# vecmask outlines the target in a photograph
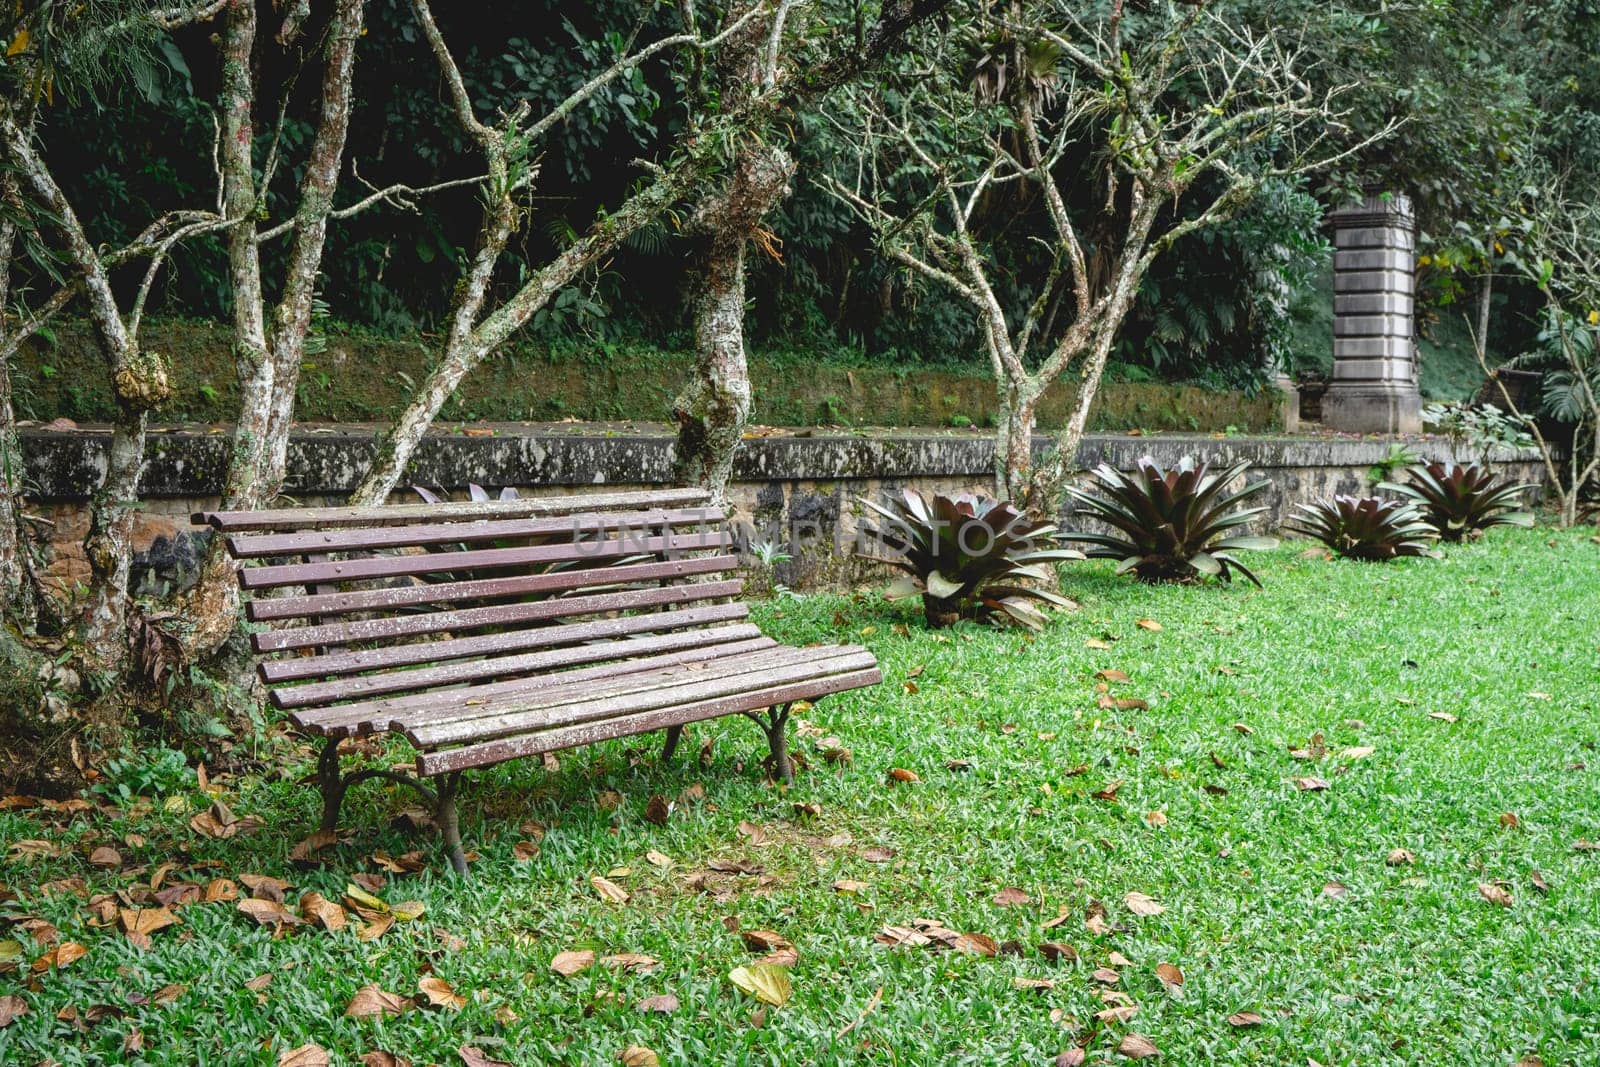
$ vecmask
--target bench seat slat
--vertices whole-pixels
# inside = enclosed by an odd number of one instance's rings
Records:
[[[443,729],[475,733],[509,715],[520,715],[549,707],[580,703],[586,704],[643,691],[753,673],[786,670],[803,663],[816,663],[828,657],[808,655],[802,650],[770,642],[760,647],[717,656],[674,654],[659,658],[663,661],[638,671],[617,670],[604,677],[568,680],[564,674],[504,683],[485,693],[486,686],[431,693],[400,701],[384,715],[371,716],[390,730]],[[419,740],[421,747],[458,743],[462,738]]]
[[[725,517],[720,509],[688,509],[581,513],[570,516],[350,528],[282,533],[227,536],[227,549],[237,560],[321,553],[382,550],[529,537],[565,536],[567,540],[591,541],[621,531],[704,526],[709,529],[719,526]]]
[[[685,672],[683,680],[672,679],[649,686],[641,681],[615,694],[590,695],[575,691],[536,695],[519,708],[515,702],[480,716],[471,714],[481,709],[456,704],[435,711],[417,710],[398,715],[390,728],[401,730],[418,749],[427,750],[468,741],[476,742],[597,719],[615,718],[625,714],[728,695],[768,685],[795,683],[875,665],[875,659],[862,648],[836,645],[802,660],[773,664],[750,657],[712,662],[704,672]],[[444,722],[432,722],[444,712]]]
[[[757,651],[777,645],[769,638],[761,637],[727,645],[714,645],[632,660],[611,661],[587,667],[483,686],[460,687],[410,694],[393,699],[373,700],[291,712],[290,719],[299,727],[327,736],[342,736],[388,731],[397,716],[437,707],[448,701],[475,707],[471,701],[501,699],[519,690],[525,693],[562,686],[589,685],[641,674],[654,673],[663,667]]]
[[[738,595],[742,584],[736,579],[556,598],[317,625],[252,634],[252,646],[256,652],[265,654],[321,646],[338,645],[509,625],[534,623],[616,611],[677,605]]]
[[[748,615],[748,608],[740,602],[699,608],[688,608],[592,622],[545,627],[357,651],[346,651],[283,659],[259,664],[260,675],[267,684],[338,676],[447,660],[517,652],[639,633],[658,632],[742,620]]]
[[[710,501],[710,494],[704,489],[686,488],[580,494],[569,497],[524,498],[483,502],[467,501],[433,504],[391,504],[363,507],[343,507],[204,512],[194,513],[190,522],[226,532],[315,529],[518,518],[530,516],[556,516],[601,511],[663,507],[686,507]]]
[[[668,708],[659,708],[622,717],[589,722],[417,756],[418,774],[429,776],[475,767],[482,767],[520,757],[586,745],[613,738],[621,737],[822,696],[881,683],[882,677],[876,666],[800,683],[774,686]]]
[[[762,637],[760,630],[750,623],[707,630],[689,630],[636,638],[592,642],[554,650],[396,670],[374,675],[281,687],[270,692],[273,704],[280,709],[304,708],[384,695],[555,670],[611,660],[623,660],[692,648],[710,648]]]
[[[481,600],[545,592],[557,592],[637,581],[677,579],[731,570],[737,565],[737,556],[720,555],[534,574],[524,576],[444,582],[250,601],[247,606],[247,618],[260,622],[447,603],[459,600]]]
[[[662,552],[671,553],[722,550],[732,545],[732,536],[724,532],[701,532],[663,537],[626,537],[603,541],[433,553],[366,557],[344,560],[263,566],[240,570],[240,585],[249,590],[295,585],[314,585],[449,572],[461,572],[483,567],[509,567],[561,562],[596,562],[619,557]]]

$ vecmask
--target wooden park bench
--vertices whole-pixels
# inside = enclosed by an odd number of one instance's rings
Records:
[[[334,831],[345,792],[359,781],[381,777],[415,788],[431,803],[454,869],[466,870],[455,803],[462,771],[663,728],[670,759],[685,724],[736,713],[751,717],[765,731],[774,776],[792,777],[784,730],[792,703],[880,682],[874,656],[858,646],[788,647],[764,636],[749,620],[724,515],[701,490],[677,489],[462,503],[200,513],[192,520],[217,530],[240,569],[249,620],[269,627],[250,637],[272,702],[300,730],[326,739],[315,776],[324,801],[321,829]],[[390,767],[342,771],[340,742],[393,732],[416,749],[415,774]]]

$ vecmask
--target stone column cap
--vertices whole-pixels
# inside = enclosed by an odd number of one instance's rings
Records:
[[[1392,227],[1413,228],[1415,221],[1414,205],[1408,195],[1401,193],[1386,194],[1380,193],[1369,193],[1360,201],[1330,212],[1328,218],[1333,226],[1340,229],[1355,227]]]

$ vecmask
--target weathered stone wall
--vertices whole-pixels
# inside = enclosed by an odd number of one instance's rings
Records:
[[[989,489],[991,482],[993,439],[974,433],[915,431],[833,434],[803,432],[748,438],[736,462],[731,494],[743,542],[773,542],[795,558],[777,568],[777,580],[796,587],[852,581],[862,571],[850,557],[860,510],[857,500],[907,486],[946,492]],[[471,482],[496,490],[513,485],[522,495],[575,493],[596,487],[649,487],[671,483],[671,437],[663,427],[643,425],[501,424],[430,436],[417,453],[410,482],[462,496]],[[1328,436],[1252,437],[1088,435],[1077,459],[1086,469],[1104,462],[1126,469],[1147,453],[1166,466],[1193,454],[1219,465],[1244,460],[1270,485],[1259,502],[1269,506],[1259,528],[1276,529],[1295,503],[1364,489],[1370,469],[1388,456],[1392,441]],[[135,534],[141,582],[181,582],[191,571],[207,535],[188,526],[190,512],[215,507],[225,468],[229,436],[203,427],[154,433],[142,489],[144,505]],[[88,572],[79,547],[87,525],[86,500],[103,476],[106,436],[102,431],[25,431],[23,436],[34,514],[41,516],[54,557],[50,574],[62,583],[80,580]],[[355,486],[372,453],[372,431],[348,427],[301,429],[290,444],[288,495],[304,506],[336,504]],[[1540,482],[1543,474],[1533,453],[1506,450],[1489,459],[1522,481]],[[1476,459],[1443,440],[1417,438],[1407,445],[1429,459]]]

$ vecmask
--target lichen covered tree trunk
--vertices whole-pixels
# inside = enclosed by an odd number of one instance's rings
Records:
[[[695,366],[693,378],[673,403],[678,427],[674,474],[680,482],[704,486],[721,503],[732,471],[734,457],[748,419],[752,397],[743,335],[746,250],[759,231],[762,217],[786,196],[792,163],[786,151],[748,136],[739,150],[727,188],[705,201],[695,215],[695,229],[703,235],[694,308]]]

